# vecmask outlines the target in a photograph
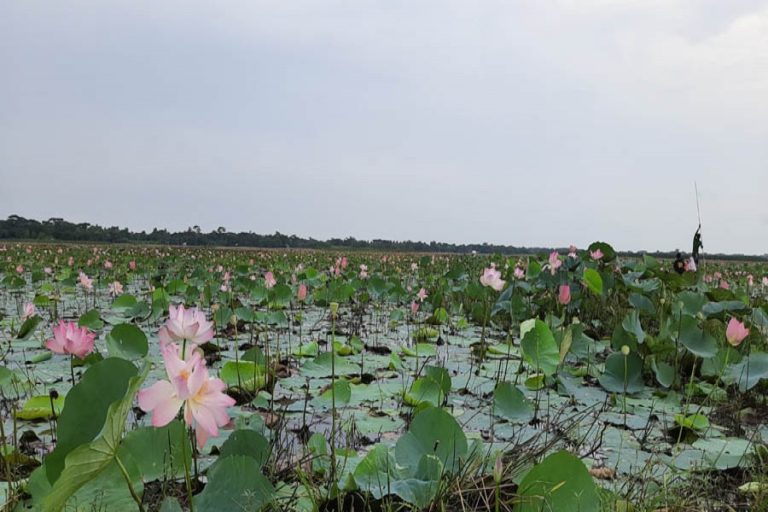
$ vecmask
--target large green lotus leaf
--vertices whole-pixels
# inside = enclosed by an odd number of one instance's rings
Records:
[[[756,307],[752,309],[751,321],[753,325],[766,329],[768,328],[768,312],[761,308]]]
[[[132,295],[128,294],[122,294],[116,298],[111,305],[111,309],[117,313],[127,317],[130,313],[136,306],[138,302],[136,298]]]
[[[140,328],[132,324],[123,324],[115,325],[112,330],[106,337],[107,348],[110,356],[119,357],[130,360],[135,360],[146,356],[148,349],[148,344],[147,337]]]
[[[360,461],[355,470],[353,475],[356,483],[360,490],[371,493],[376,500],[380,499],[391,491],[391,486],[394,481],[401,480],[403,477],[401,469],[399,468],[391,451],[387,446],[380,444],[376,444],[366,456]]]
[[[752,388],[762,379],[768,378],[768,353],[754,352],[746,357],[739,363],[731,367],[731,376],[739,386],[739,390],[743,392]]]
[[[522,339],[521,343],[524,359],[539,372],[549,375],[553,375],[556,371],[560,360],[559,348],[553,335],[547,324],[540,320],[536,319],[532,329],[527,330]]]
[[[468,447],[466,437],[461,427],[452,415],[443,409],[430,407],[418,413],[413,420],[409,429],[396,443],[395,454],[398,464],[410,469],[410,475],[415,474],[423,454],[432,454],[438,457],[442,463],[446,471],[453,473],[457,472],[466,453]]]
[[[519,423],[526,423],[532,419],[534,410],[533,406],[519,389],[510,382],[502,382],[495,388],[494,395],[494,413],[512,422]]]
[[[426,343],[417,343],[410,347],[403,346],[402,349],[403,354],[410,357],[432,357],[437,354],[437,350],[435,345]]]
[[[0,366],[0,392],[10,396],[11,395],[15,395],[31,388],[33,384],[24,375],[19,372],[11,370],[4,366]]]
[[[85,512],[90,512],[96,510],[135,510],[137,506],[131,495],[125,480],[117,463],[113,460],[97,475],[86,483],[68,499],[65,511],[73,510]],[[133,458],[129,456],[121,460],[130,478],[135,491],[140,496],[143,492],[143,483],[138,469]]]
[[[230,456],[241,455],[249,456],[256,460],[260,468],[269,459],[271,447],[269,441],[262,435],[254,430],[246,429],[242,429],[233,431],[221,447],[219,453],[218,461]]]
[[[261,472],[261,467],[258,461],[252,457],[244,455],[233,455],[225,458],[211,468],[208,474],[208,482],[201,493],[193,497],[195,510],[210,512],[229,512],[236,510],[258,511],[270,503],[276,494],[272,485]]]
[[[633,335],[639,344],[643,343],[645,339],[645,334],[640,321],[639,311],[635,310],[631,310],[624,318],[622,322],[622,326],[625,331]]]
[[[598,512],[600,508],[600,498],[596,486],[585,465],[576,457],[566,451],[559,451],[547,457],[531,469],[519,485],[518,492],[520,501],[515,507],[515,512],[568,511],[591,512]]]
[[[434,366],[427,366],[425,369],[425,375],[431,378],[440,385],[441,389],[446,396],[451,392],[452,381],[449,373],[446,368]]]
[[[21,326],[16,336],[18,340],[19,339],[26,339],[30,337],[34,332],[36,328],[42,320],[42,317],[36,314],[26,320]]]
[[[424,403],[429,404],[435,407],[440,407],[445,400],[445,394],[440,384],[432,378],[428,376],[424,376],[415,380],[410,389],[403,395],[403,402],[407,405],[415,407]]]
[[[635,393],[643,390],[644,386],[642,375],[643,363],[639,356],[633,352],[626,356],[620,352],[615,352],[608,357],[605,364],[605,372],[599,377],[599,381],[603,388],[610,392],[619,393]]]
[[[359,374],[360,370],[359,366],[355,363],[351,362],[345,358],[337,355],[334,356],[331,352],[323,352],[313,359],[306,362],[301,369],[302,374],[309,377],[330,377],[332,374],[332,363],[335,363],[335,372],[337,376],[344,375],[350,375]],[[335,356],[335,362],[331,360]]]
[[[292,297],[293,293],[291,287],[284,283],[280,283],[273,287],[269,293],[270,301],[276,304],[285,305],[289,303]]]
[[[650,316],[656,315],[656,309],[653,303],[650,299],[643,295],[635,292],[629,294],[628,301],[629,299],[630,304],[642,314],[652,315]]]
[[[229,361],[225,362],[220,371],[220,378],[229,386],[238,386],[245,390],[252,391],[256,391],[264,387],[266,383],[265,369],[263,365],[250,361],[244,361]]]
[[[709,302],[702,307],[702,312],[707,316],[715,316],[727,311],[744,311],[750,308],[748,305],[741,301],[735,300],[737,301]]]
[[[603,291],[603,282],[602,278],[600,274],[597,270],[590,268],[585,268],[583,274],[583,280],[591,292],[597,295],[602,295]]]
[[[674,367],[667,363],[666,362],[653,360],[652,365],[656,378],[657,382],[665,388],[669,388],[673,386],[675,379],[675,374]]]
[[[428,454],[424,454],[421,459],[417,470],[417,474],[412,478],[408,478],[393,482],[392,488],[392,492],[407,502],[412,504],[421,509],[427,508],[430,503],[434,500],[440,485],[440,478],[443,468],[442,463],[438,457]]]
[[[305,357],[316,357],[319,352],[319,347],[316,341],[305,343],[294,348],[292,352],[294,356]]]
[[[676,295],[677,303],[673,303],[673,313],[677,316],[681,310],[683,314],[691,316],[696,316],[702,309],[707,300],[706,296],[702,293],[690,291],[684,291]]]
[[[185,472],[185,467],[191,468],[191,459],[192,447],[184,425],[181,421],[175,420],[161,428],[150,427],[142,427],[128,433],[125,437],[120,448],[119,454],[122,460],[129,454],[135,461],[142,477],[145,482],[167,477],[174,478],[183,476]]]
[[[697,356],[704,358],[709,358],[715,356],[718,350],[718,344],[714,338],[700,328],[697,321],[694,317],[687,315],[682,315],[680,322],[680,327],[679,332],[680,342],[692,353]]]
[[[360,490],[371,493],[376,500],[393,493],[406,502],[420,508],[426,507],[435,497],[443,470],[443,464],[436,455],[424,454],[420,459],[413,477],[405,478],[403,469],[399,468],[391,451],[385,445],[377,444],[357,465],[353,474],[354,481]]]
[[[93,309],[83,314],[80,318],[79,317],[78,326],[82,327],[86,327],[91,330],[96,331],[100,330],[104,327],[104,323],[101,319],[98,309]]]
[[[125,454],[126,460],[122,461],[118,454],[128,414],[132,407],[135,395],[149,372],[149,364],[146,364],[141,373],[130,378],[123,396],[109,406],[104,424],[98,437],[90,443],[82,444],[66,455],[65,465],[58,478],[53,484],[50,492],[42,501],[42,511],[58,512],[63,509],[70,497],[95,479],[101,476],[116,464],[122,464],[126,467],[134,465],[129,454]]]
[[[95,439],[104,425],[109,406],[124,396],[130,379],[137,374],[137,368],[131,363],[121,358],[107,358],[90,367],[83,375],[81,380],[67,394],[64,407],[58,419],[56,449],[45,459],[46,473],[51,484],[56,481],[64,467],[65,457],[74,449]]]
[[[331,408],[335,399],[335,407],[341,407],[346,406],[351,401],[351,388],[349,382],[343,379],[337,379],[332,385],[319,396],[312,400],[312,405],[318,407]]]
[[[750,440],[738,438],[700,438],[693,443],[694,448],[701,449],[704,453],[704,460],[710,464],[714,469],[723,470],[746,465],[750,462],[748,456],[754,444]]]

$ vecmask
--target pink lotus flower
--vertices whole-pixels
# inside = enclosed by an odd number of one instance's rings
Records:
[[[44,267],[44,273],[47,275],[51,275],[52,273],[53,272],[51,267]]]
[[[68,266],[72,267],[74,264],[74,259],[71,255],[68,259]]]
[[[343,256],[340,260],[340,267],[345,270],[348,265],[348,260],[346,256]]]
[[[574,259],[578,257],[577,254],[577,250],[576,246],[572,245],[570,245],[568,255],[568,257]]]
[[[590,251],[590,256],[593,260],[597,261],[603,258],[605,256],[604,255],[600,248],[598,248],[594,251]]]
[[[209,376],[204,360],[198,351],[194,351],[186,362],[179,356],[178,347],[174,344],[167,344],[162,351],[169,380],[160,380],[148,388],[139,391],[138,396],[139,407],[146,412],[152,412],[152,425],[156,427],[165,426],[173,420],[183,405],[185,423],[195,428],[198,447],[202,448],[209,437],[218,437],[218,428],[227,424],[229,420],[227,408],[235,405],[235,400],[224,393],[226,387],[223,381]]]
[[[177,307],[169,305],[169,318],[160,329],[158,335],[162,347],[173,342],[186,341],[195,345],[199,345],[205,343],[213,338],[213,324],[207,320],[204,312],[198,310],[197,308],[185,309],[183,303]]]
[[[418,264],[414,262],[412,264],[411,262],[411,267],[410,267],[412,272],[414,272],[418,271]]]
[[[15,269],[17,273],[22,274],[23,274],[25,269],[24,268],[22,265],[17,265],[16,269]]]
[[[264,278],[266,288],[269,289],[273,288],[276,284],[277,283],[275,278],[272,272],[270,271],[269,271],[265,273]]]
[[[420,305],[415,299],[411,304],[411,313],[414,315],[419,311]]]
[[[428,294],[424,287],[421,287],[418,293],[416,294],[419,301],[419,302],[423,302],[428,296]]]
[[[95,334],[90,332],[86,327],[79,327],[73,322],[65,322],[61,319],[56,327],[53,328],[54,337],[46,341],[45,346],[54,353],[61,354],[70,354],[82,359],[94,350]]]
[[[726,329],[726,338],[729,344],[735,347],[739,346],[749,333],[749,329],[745,327],[744,323],[739,321],[732,317],[729,322]]]
[[[92,290],[93,286],[93,282],[91,278],[88,277],[85,273],[81,271],[79,274],[79,282],[84,289],[88,290]]]
[[[297,295],[298,300],[303,301],[306,299],[307,295],[307,288],[306,284],[302,283],[298,286]]]
[[[359,278],[362,279],[367,279],[368,277],[368,269],[367,265],[361,263],[360,267]]]
[[[755,286],[754,285],[754,279],[753,275],[749,274],[747,277],[747,283],[749,287]]]
[[[480,278],[480,282],[483,286],[490,287],[497,291],[501,291],[505,285],[505,281],[501,279],[501,273],[492,266],[488,268],[484,269],[482,276]]]
[[[762,278],[762,285],[768,287],[768,276]]]
[[[726,290],[730,289],[730,286],[727,281],[723,280],[721,280],[719,284],[719,287]]]
[[[119,281],[115,281],[109,284],[109,292],[111,296],[115,297],[123,293],[123,286]]]
[[[33,303],[27,302],[24,306],[24,310],[22,315],[21,318],[22,321],[25,321],[30,318],[36,315],[37,313],[36,309]]]
[[[549,256],[548,262],[544,267],[549,269],[553,276],[556,272],[562,265],[562,261],[560,261],[558,253],[556,251],[552,251]]]
[[[113,265],[111,261],[107,260],[106,262],[105,260],[104,267],[105,269],[109,270],[113,268]]]
[[[137,266],[135,261],[133,260],[132,259],[129,263],[129,269],[132,270],[136,270],[136,266]]]
[[[521,279],[525,277],[525,271],[521,268],[518,266],[516,266],[513,272],[514,277],[517,279]]]
[[[571,299],[571,295],[570,286],[567,284],[559,286],[558,303],[562,305],[566,305],[570,303]]]

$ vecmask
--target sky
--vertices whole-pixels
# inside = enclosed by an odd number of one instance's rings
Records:
[[[303,236],[488,243],[551,247],[605,240],[620,249],[688,249],[698,221],[694,183],[698,184],[704,252],[768,253],[768,0],[325,0],[321,1],[93,0],[4,0],[0,12],[0,217],[57,218],[137,229],[201,227]]]

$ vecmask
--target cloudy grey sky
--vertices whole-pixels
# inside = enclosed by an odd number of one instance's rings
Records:
[[[0,12],[0,216],[58,217],[140,229],[201,227],[291,233],[305,236],[501,242],[506,244],[560,246],[602,239],[624,249],[688,247],[697,222],[693,180],[699,182],[706,251],[766,253],[768,242],[768,0],[432,0],[214,1],[191,0],[69,1],[4,0]]]

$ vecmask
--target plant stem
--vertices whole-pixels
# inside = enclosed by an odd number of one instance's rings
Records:
[[[127,470],[117,454],[115,454],[115,460],[127,484],[130,493],[132,497],[136,503],[140,512],[144,512],[145,510],[143,506],[141,498],[139,497],[134,488]]]

